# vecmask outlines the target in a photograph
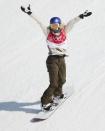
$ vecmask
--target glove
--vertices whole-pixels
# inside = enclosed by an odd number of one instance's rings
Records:
[[[30,3],[29,5],[26,10],[23,6],[21,6],[21,10],[25,13],[27,13],[29,15],[33,14],[32,13],[31,9],[30,8]]]
[[[88,12],[88,11],[87,9],[84,13],[79,15],[79,16],[82,20],[84,17],[88,17],[88,16],[92,15],[92,12]]]

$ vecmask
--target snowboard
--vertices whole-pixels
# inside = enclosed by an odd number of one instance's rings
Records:
[[[59,109],[61,105],[65,103],[65,102],[73,93],[73,89],[72,88],[68,88],[64,93],[64,98],[63,99],[59,99],[57,103],[55,103],[55,104],[50,111],[44,111],[42,110],[30,121],[34,123],[35,122],[40,122],[46,120],[52,116],[55,112],[55,111]]]

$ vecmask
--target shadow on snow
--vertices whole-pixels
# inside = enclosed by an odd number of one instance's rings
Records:
[[[25,107],[26,106],[33,106],[31,105],[35,106],[33,105],[39,105],[40,103],[40,101],[35,102],[31,103],[27,103],[17,102],[11,101],[13,102],[0,102],[0,111],[17,111],[29,113],[32,113],[36,114],[40,112],[41,110],[33,108],[35,107],[31,108]]]

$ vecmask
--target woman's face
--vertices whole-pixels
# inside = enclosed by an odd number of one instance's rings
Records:
[[[55,24],[50,24],[51,31],[52,30],[58,30],[60,26],[58,23],[53,23]]]
[[[54,35],[59,36],[61,31],[60,24],[56,23],[52,24],[50,24],[51,31]]]

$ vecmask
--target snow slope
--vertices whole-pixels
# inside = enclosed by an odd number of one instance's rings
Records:
[[[68,131],[104,131],[105,129],[104,120],[105,122],[105,105],[104,101],[105,97],[105,44],[104,46],[105,38],[104,36],[105,32],[105,18],[104,14],[105,10],[105,0],[79,0],[81,1],[73,0],[55,0],[57,1],[46,0],[42,1],[42,0],[0,0],[0,66],[0,127],[0,131]],[[23,13],[19,9],[21,5],[27,6],[30,2],[33,11],[47,27],[50,17],[55,16],[59,16],[63,19],[64,23],[68,22],[72,18],[82,13],[87,9],[93,12],[93,15],[90,17],[80,21],[74,28],[69,35],[70,37],[70,50],[69,48],[70,56],[66,58],[67,68],[67,82],[64,87],[68,87],[72,81],[74,90],[74,94],[72,96],[51,118],[46,121],[40,123],[34,124],[29,121],[35,116],[38,111],[34,109],[34,106],[37,102],[48,85],[48,75],[45,63],[48,51],[46,45],[44,36],[40,28],[30,17]]]

